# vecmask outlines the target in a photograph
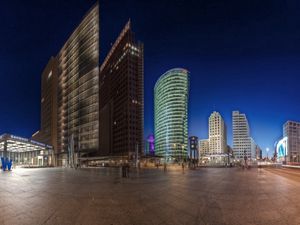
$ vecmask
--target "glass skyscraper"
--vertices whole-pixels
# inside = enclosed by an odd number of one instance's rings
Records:
[[[83,18],[80,23],[72,33],[56,56],[52,57],[44,70],[42,75],[41,116],[41,129],[32,136],[32,139],[52,145],[55,155],[55,165],[67,165],[70,146],[70,142],[74,143],[74,150],[78,158],[87,156],[91,153],[97,152],[99,147],[99,47],[99,6],[97,2]]]
[[[144,93],[144,59],[143,44],[135,40],[135,36],[131,29],[131,21],[127,23],[108,53],[100,67],[99,58],[99,28],[99,3],[97,2],[86,14],[55,57],[51,58],[42,75],[41,118],[41,129],[33,135],[32,139],[52,145],[55,155],[55,165],[72,165],[70,157],[74,159],[74,162],[79,164],[83,161],[102,156],[125,157],[132,159],[137,158],[143,149]]]
[[[71,137],[74,137],[74,148],[79,157],[93,151],[97,151],[98,147],[98,141],[99,107],[98,103],[99,99],[99,88],[98,84],[99,80],[99,7],[97,3],[86,15],[67,41],[62,48],[57,56],[58,62],[58,149],[58,153],[62,156],[58,157],[63,162],[58,164],[65,164],[67,154]]]
[[[187,157],[188,141],[188,109],[189,87],[189,73],[186,69],[176,68],[168,71],[159,78],[154,88],[154,107],[155,113],[154,117],[155,135],[155,149],[156,155],[164,158],[168,161],[177,160],[181,160]]]

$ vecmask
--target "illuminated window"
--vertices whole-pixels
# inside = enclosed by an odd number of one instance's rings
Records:
[[[50,79],[52,75],[52,70],[51,70],[48,75],[48,79]]]

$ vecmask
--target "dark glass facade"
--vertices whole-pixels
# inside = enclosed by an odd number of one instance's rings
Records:
[[[32,136],[36,140],[52,145],[55,153],[55,165],[70,165],[70,154],[75,162],[80,164],[80,159],[101,156],[124,156],[134,158],[137,152],[141,153],[143,148],[143,111],[144,107],[143,92],[143,45],[135,41],[130,22],[128,22],[115,42],[100,68],[99,67],[99,7],[97,2],[85,16],[58,53],[56,57],[52,57],[45,69],[42,76],[41,121],[41,130]]]
[[[143,78],[144,74],[143,65],[143,45],[135,41],[133,33],[131,29],[131,24],[129,20],[109,52],[100,69],[99,90],[100,95],[99,106],[100,121],[99,138],[100,143],[99,154],[102,155],[125,156],[133,157],[136,152],[142,152],[143,146],[143,111],[144,107],[143,92]]]

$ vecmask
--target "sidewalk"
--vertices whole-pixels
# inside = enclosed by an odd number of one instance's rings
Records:
[[[289,168],[300,169],[300,166],[288,165],[282,165],[282,167],[287,168]]]

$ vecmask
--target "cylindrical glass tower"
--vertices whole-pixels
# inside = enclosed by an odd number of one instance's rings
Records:
[[[159,78],[154,88],[154,107],[155,113],[154,117],[155,135],[155,154],[162,157],[167,161],[179,160],[180,161],[187,157],[188,139],[188,109],[189,87],[189,73],[186,69],[176,68],[168,71]]]

